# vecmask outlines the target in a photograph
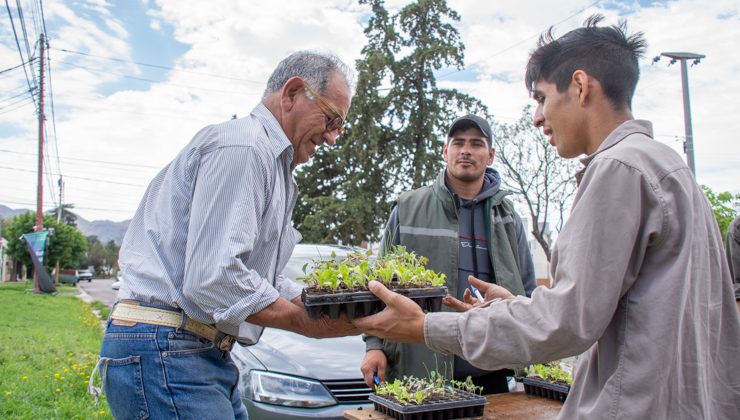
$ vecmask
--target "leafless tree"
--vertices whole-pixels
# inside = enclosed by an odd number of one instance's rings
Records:
[[[559,232],[566,218],[565,214],[576,190],[576,184],[573,176],[578,166],[577,161],[564,159],[558,156],[555,148],[549,144],[549,139],[533,126],[533,118],[531,106],[523,108],[521,119],[514,124],[499,124],[496,128],[497,134],[494,141],[496,152],[495,158],[502,176],[503,187],[515,193],[514,201],[520,202],[526,206],[531,217],[532,234],[543,249],[548,261],[550,261],[552,248],[550,222],[554,222],[554,229]]]

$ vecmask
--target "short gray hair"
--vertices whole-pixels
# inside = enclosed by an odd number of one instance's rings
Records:
[[[279,63],[269,78],[266,87],[263,98],[281,89],[286,82],[291,78],[296,76],[302,78],[321,94],[325,94],[330,76],[335,72],[341,75],[349,88],[351,92],[354,87],[354,71],[337,57],[334,55],[308,51],[299,51],[291,54]]]

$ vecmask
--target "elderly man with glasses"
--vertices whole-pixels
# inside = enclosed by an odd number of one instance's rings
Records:
[[[237,390],[238,372],[228,354],[234,342],[256,343],[264,327],[280,328],[313,337],[329,337],[359,334],[349,320],[309,319],[300,299],[301,289],[279,275],[301,236],[292,226],[291,217],[298,193],[292,170],[309,159],[322,144],[333,145],[343,130],[343,123],[350,106],[353,77],[351,69],[334,56],[299,51],[281,61],[270,77],[262,100],[247,117],[205,127],[151,182],[127,231],[119,254],[123,281],[105,333],[98,366],[111,411],[115,418],[175,418],[184,414],[193,418],[232,417],[243,419],[248,417]],[[101,391],[90,378],[90,392],[98,396]]]

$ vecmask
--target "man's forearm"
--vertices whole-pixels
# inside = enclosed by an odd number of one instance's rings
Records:
[[[274,302],[262,310],[247,317],[246,321],[250,323],[267,327],[277,328],[299,333],[303,333],[306,328],[307,315],[303,308],[281,297]]]
[[[262,310],[247,317],[246,321],[253,324],[286,330],[310,337],[317,338],[339,337],[343,336],[356,335],[360,333],[345,317],[335,320],[330,320],[326,317],[311,320],[298,297],[291,302],[281,297]]]

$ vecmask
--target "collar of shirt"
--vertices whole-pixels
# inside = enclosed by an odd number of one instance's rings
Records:
[[[274,116],[263,103],[259,103],[252,111],[251,114],[257,118],[263,126],[268,136],[272,140],[272,152],[276,158],[287,150],[288,161],[292,161],[293,157],[293,153],[292,144],[277,120]]]
[[[631,134],[640,133],[652,138],[653,138],[652,122],[645,120],[627,120],[621,124],[608,135],[598,148],[597,151],[592,154],[580,159],[580,161],[583,165],[583,168],[576,173],[576,180],[579,183],[589,164],[598,154],[616,145]]]

